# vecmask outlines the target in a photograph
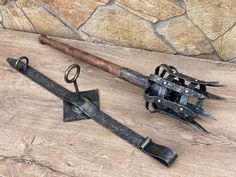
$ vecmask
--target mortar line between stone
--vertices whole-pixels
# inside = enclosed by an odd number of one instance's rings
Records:
[[[153,23],[146,19],[134,13],[129,11],[123,7],[116,3],[112,1],[114,3],[111,5],[114,5],[118,7],[119,7],[125,11],[125,12],[130,13],[135,16],[145,21],[151,25],[154,33],[155,35],[156,36],[166,45],[172,49],[174,53],[177,53],[176,49],[174,48],[172,44],[168,43],[170,42],[168,41],[158,33],[155,29],[154,24],[156,23]]]
[[[81,39],[80,35],[77,33],[76,29],[74,29],[63,20],[59,17],[46,7],[42,4],[38,2],[38,6],[39,4],[42,8],[43,9],[45,10],[50,14],[61,22],[64,26],[68,28],[75,34],[76,34],[76,37],[77,35],[79,39]]]
[[[91,40],[91,42],[98,44],[105,44],[106,45],[115,46],[113,43],[103,39],[96,37],[92,36],[88,33],[84,31],[81,29],[80,31],[86,35],[88,36],[89,40]]]
[[[171,48],[174,52],[174,54],[178,54],[179,53],[171,43],[166,39],[164,35],[159,34],[157,30],[155,29],[155,25],[153,24],[151,24],[153,28],[154,32],[155,35],[166,45]]]
[[[20,7],[18,5],[15,1],[14,3],[17,7],[17,8],[21,9],[20,10],[24,15],[29,22],[32,26],[35,32],[38,33],[38,32],[35,27],[33,23],[30,19],[26,14],[24,10]]]
[[[226,34],[226,33],[236,26],[236,21],[232,26],[227,29],[223,34],[219,35],[216,39],[212,40],[214,42],[215,41]]]
[[[186,10],[183,14],[177,15],[164,20],[158,20],[158,21],[154,23],[154,25],[158,25],[160,23],[168,21],[176,18],[181,17],[186,15],[187,11]]]
[[[217,55],[218,58],[222,61],[224,61],[219,55],[212,43],[212,40],[198,27],[199,26],[195,24],[191,19],[191,17],[190,19],[187,13],[185,15],[188,20],[190,20],[193,25],[204,35],[206,39],[209,43],[213,50],[212,54],[216,53],[214,54]]]
[[[228,61],[227,62],[231,63],[236,64],[236,57],[233,58]]]
[[[105,6],[103,7],[109,6],[114,3],[113,0],[111,0],[106,3],[106,4],[98,6],[98,7],[96,7],[86,20],[79,25],[80,26],[76,28],[76,30],[80,30],[83,26],[84,25],[86,24],[95,13],[99,7],[101,7]]]
[[[116,6],[120,8],[126,12],[131,14],[134,15],[134,16],[139,18],[150,23],[153,23],[143,17],[136,14],[130,11],[116,3],[112,0],[110,1],[112,2],[108,5],[112,6]]]

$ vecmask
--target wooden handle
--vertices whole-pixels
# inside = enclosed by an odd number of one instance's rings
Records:
[[[40,35],[39,37],[39,41],[40,43],[48,45],[65,53],[87,63],[99,68],[103,70],[112,74],[117,77],[120,77],[120,72],[121,66],[115,64],[111,62],[104,60],[103,59],[88,53],[80,50],[67,44],[54,40],[49,38],[45,35]]]

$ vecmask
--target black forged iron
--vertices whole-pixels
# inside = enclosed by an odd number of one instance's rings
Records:
[[[9,58],[7,60],[11,67],[15,69],[21,73],[49,91],[63,100],[64,106],[64,121],[80,120],[84,119],[91,118],[99,124],[106,128],[118,136],[143,152],[148,155],[159,161],[167,166],[171,166],[171,165],[177,157],[176,152],[164,146],[156,144],[149,137],[145,138],[138,134],[101,111],[99,108],[99,99],[97,90],[88,91],[84,92],[78,92],[74,93],[64,88],[58,84],[36,70],[28,65],[29,61],[27,57],[20,57],[18,60]],[[73,65],[66,70],[65,79],[69,83],[73,82],[77,91],[78,91],[76,80],[79,75],[79,65]],[[77,72],[74,78],[70,80],[68,78],[69,72],[75,67],[77,68]],[[22,62],[23,59],[26,60],[26,63]]]
[[[213,94],[206,91],[206,86],[216,87],[220,87],[224,86],[218,83],[220,82],[213,81],[209,82],[203,81],[190,77],[178,72],[176,68],[165,64],[162,64],[155,69],[155,74],[151,74],[148,79],[149,85],[145,91],[144,97],[146,101],[146,108],[151,112],[159,112],[164,113],[177,119],[189,125],[200,129],[206,132],[208,131],[195,121],[195,119],[199,119],[203,116],[211,119],[215,119],[213,116],[202,108],[203,102],[205,98],[221,100],[225,98]]]
[[[149,77],[127,68],[120,68],[121,75],[119,77],[133,84],[143,88],[145,91],[144,98],[146,102],[146,107],[151,113],[158,112],[166,114],[191,126],[202,130],[206,132],[208,131],[198,123],[195,119],[200,119],[200,115],[208,118],[215,119],[213,116],[202,108],[203,102],[205,98],[216,99],[225,99],[221,97],[208,92],[207,93],[206,86],[217,87],[223,87],[219,83],[215,81],[211,82],[201,81],[178,72],[176,68],[172,66],[166,64],[162,64],[155,69],[155,73],[150,75]]]
[[[123,67],[81,50],[69,45],[53,39],[49,38],[44,35],[40,35],[39,40],[40,43],[48,45],[80,60],[103,70],[144,89],[145,91],[144,97],[146,102],[146,108],[151,112],[158,112],[166,114],[191,126],[198,128],[207,132],[200,124],[194,120],[202,116],[215,119],[209,113],[202,108],[202,105],[205,98],[218,99],[224,99],[216,95],[210,93],[206,91],[206,86],[215,87],[223,87],[217,82],[207,82],[203,81],[190,77],[178,72],[175,67],[164,64],[161,65],[156,68],[155,73],[149,76],[145,76],[142,74],[128,68]]]

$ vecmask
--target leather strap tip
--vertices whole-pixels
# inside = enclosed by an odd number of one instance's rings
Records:
[[[177,153],[175,151],[168,148],[164,146],[158,145],[152,142],[151,142],[145,146],[142,150],[147,154],[154,158],[155,159],[159,161],[164,165],[168,167],[170,167],[173,163],[177,157]]]

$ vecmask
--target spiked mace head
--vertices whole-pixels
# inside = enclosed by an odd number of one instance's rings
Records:
[[[206,86],[217,87],[221,87],[224,86],[215,81],[209,82],[203,81],[190,77],[178,72],[176,68],[165,64],[162,64],[155,69],[155,74],[151,74],[149,78],[148,77],[149,87],[145,91],[144,97],[146,102],[146,108],[151,112],[159,112],[164,113],[177,119],[182,121],[187,124],[203,130],[207,132],[200,124],[194,120],[201,117],[201,116],[213,119],[215,119],[214,117],[202,108],[203,102],[205,98],[216,99],[220,100],[225,98],[223,98],[208,92],[207,91]]]

